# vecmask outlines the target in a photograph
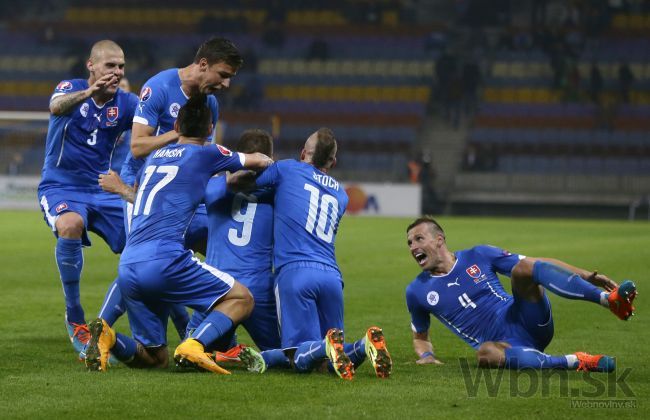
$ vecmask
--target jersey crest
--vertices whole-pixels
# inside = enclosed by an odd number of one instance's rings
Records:
[[[478,279],[481,275],[481,271],[477,264],[475,264],[470,267],[466,269],[467,274],[471,277],[475,279]]]
[[[106,114],[107,118],[110,123],[114,123],[117,121],[119,114],[119,108],[117,107],[109,107]]]

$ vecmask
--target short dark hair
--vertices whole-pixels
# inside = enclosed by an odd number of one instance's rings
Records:
[[[444,237],[445,235],[443,228],[440,225],[432,216],[428,215],[423,216],[418,218],[409,225],[406,230],[407,233],[412,229],[418,225],[426,223],[431,225],[432,229],[431,229],[433,234],[438,233]]]
[[[243,132],[237,142],[235,148],[238,152],[247,153],[252,153],[259,152],[271,157],[273,150],[273,140],[271,135],[267,131],[260,129],[248,129]]]
[[[223,62],[231,66],[234,70],[238,70],[243,65],[243,58],[235,45],[230,41],[224,38],[216,37],[203,43],[199,48],[194,59],[194,63],[197,64],[204,57],[209,65]]]
[[[312,158],[312,164],[317,168],[325,168],[334,156],[336,153],[337,147],[337,143],[332,130],[328,128],[320,128],[317,132],[317,140]]]
[[[204,138],[210,136],[210,128],[212,121],[212,114],[211,110],[207,104],[207,97],[204,93],[191,96],[184,106],[180,108],[177,119],[178,121],[179,134],[188,137],[193,137]]]

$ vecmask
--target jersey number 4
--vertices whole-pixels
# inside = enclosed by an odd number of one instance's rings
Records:
[[[304,189],[310,192],[310,200],[307,220],[305,228],[308,232],[313,234],[315,229],[316,236],[328,243],[332,243],[334,232],[334,227],[338,217],[338,202],[336,198],[329,194],[324,194],[320,195],[319,189],[314,186],[309,184],[305,184]],[[320,213],[318,211],[320,207]]]
[[[139,186],[137,196],[134,205],[133,216],[140,214],[142,197],[149,181],[154,173],[164,174],[164,177],[159,180],[151,189],[145,202],[142,212],[143,215],[149,215],[155,195],[165,186],[171,182],[176,176],[178,172],[178,166],[166,165],[157,167],[152,165],[147,167],[144,172],[145,176],[141,186]]]

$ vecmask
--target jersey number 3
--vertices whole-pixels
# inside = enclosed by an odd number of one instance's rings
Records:
[[[336,198],[329,194],[324,194],[320,195],[319,189],[314,186],[309,184],[305,184],[304,189],[310,192],[310,200],[307,220],[305,228],[309,233],[315,233],[321,239],[328,243],[332,243],[334,232],[334,227],[338,217],[338,202]],[[318,211],[320,207],[320,213]]]
[[[144,172],[145,176],[141,186],[139,186],[137,196],[134,205],[133,217],[140,214],[142,197],[149,181],[154,173],[164,174],[164,177],[159,180],[151,189],[145,202],[144,208],[142,212],[143,215],[149,215],[155,195],[165,186],[171,182],[177,175],[179,167],[171,165],[156,166],[152,165],[147,167]]]

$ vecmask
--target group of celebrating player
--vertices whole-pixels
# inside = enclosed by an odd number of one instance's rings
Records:
[[[346,344],[343,333],[343,281],[334,253],[335,236],[349,200],[343,188],[328,172],[336,164],[337,142],[332,131],[322,127],[307,138],[299,160],[274,161],[272,136],[260,129],[245,130],[233,151],[211,142],[218,117],[219,104],[213,94],[227,87],[244,62],[237,48],[228,39],[214,38],[202,44],[190,66],[162,71],[144,83],[139,98],[117,87],[124,76],[124,52],[113,40],[95,42],[87,62],[90,78],[60,81],[51,98],[45,162],[38,194],[44,217],[57,239],[55,254],[66,301],[66,324],[71,342],[89,369],[106,371],[112,357],[131,367],[167,367],[167,319],[171,317],[182,341],[173,354],[177,365],[228,374],[217,362],[238,360],[254,373],[275,367],[291,367],[300,372],[328,368],[344,379],[352,379],[356,368],[367,358],[379,378],[390,377],[392,362],[381,327],[371,326],[360,340]],[[613,357],[580,353],[553,357],[542,352],[554,335],[551,311],[545,289],[567,298],[590,300],[608,307],[623,320],[632,316],[636,286],[629,280],[619,286],[605,276],[574,267],[557,260],[524,257],[485,245],[454,253],[447,250],[444,231],[435,220],[423,216],[406,229],[410,251],[423,272],[407,287],[407,304],[412,317],[413,342],[420,364],[439,363],[428,336],[430,314],[477,350],[479,366],[517,368],[573,368],[610,372],[615,366]],[[97,318],[87,324],[80,301],[79,284],[83,265],[82,246],[89,246],[88,229],[100,235],[115,253],[121,253],[117,279],[111,284]],[[124,132],[131,130],[130,151],[117,176],[112,156]],[[235,329],[243,324],[261,352],[237,343]],[[115,332],[111,326],[126,311],[133,337]],[[496,273],[512,276],[513,295],[505,293]],[[193,250],[206,255],[205,262],[194,256]],[[194,309],[190,320],[186,307]]]

